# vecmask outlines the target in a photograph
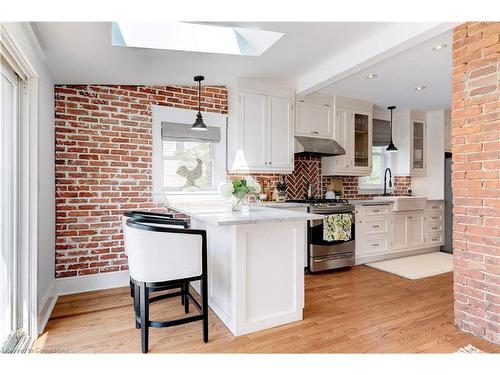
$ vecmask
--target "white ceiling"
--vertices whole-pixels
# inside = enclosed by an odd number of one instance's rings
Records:
[[[192,84],[194,75],[202,74],[206,76],[205,85],[226,85],[232,83],[236,77],[281,79],[294,81],[319,67],[326,61],[335,62],[336,56],[344,59],[348,53],[377,35],[384,36],[398,26],[404,29],[406,24],[363,22],[223,22],[217,24],[281,32],[285,34],[276,44],[260,56],[243,56],[119,47],[111,47],[111,22],[36,22],[33,26],[46,57],[46,61],[54,83],[59,84]],[[377,106],[385,108],[389,105],[397,105],[399,110],[406,108],[428,110],[449,107],[451,99],[451,32],[447,32],[377,63],[369,68],[349,76],[322,89],[321,92],[346,96],[373,101]],[[437,52],[432,50],[432,45],[445,42],[449,47]],[[372,72],[378,74],[377,79],[369,80],[364,77]],[[425,85],[427,89],[418,93],[413,89],[418,85]]]
[[[216,23],[227,25],[281,32],[286,33],[274,46],[260,56],[237,56],[202,53],[115,47],[111,47],[111,23],[76,23],[38,22],[34,27],[45,54],[51,75],[55,83],[79,84],[84,83],[117,84],[121,83],[134,84],[190,84],[194,76],[198,74],[206,75],[206,84],[226,84],[238,77],[250,77],[288,79],[295,79],[309,71],[325,60],[342,51],[358,41],[387,27],[391,23],[344,23],[338,22],[324,23],[290,22],[251,23],[247,22],[231,23]]]
[[[368,100],[374,102],[379,107],[385,109],[390,105],[395,105],[400,109],[431,110],[450,107],[451,103],[451,74],[452,68],[451,57],[452,33],[449,31],[370,67],[331,85],[319,91],[320,92]],[[447,44],[447,47],[435,52],[432,47],[443,43]],[[420,85],[425,86],[425,90],[415,92],[415,87]],[[377,78],[373,79],[365,78],[370,74],[378,74]]]

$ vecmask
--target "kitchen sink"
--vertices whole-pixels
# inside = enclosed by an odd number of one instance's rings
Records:
[[[427,198],[422,196],[383,196],[379,197],[375,197],[374,200],[385,201],[393,201],[393,211],[396,212],[401,211],[405,211],[424,210],[426,205]]]

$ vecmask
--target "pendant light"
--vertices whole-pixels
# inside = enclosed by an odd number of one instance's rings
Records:
[[[394,144],[393,141],[392,136],[392,132],[393,114],[393,110],[397,107],[395,106],[390,106],[386,108],[391,111],[390,128],[390,142],[386,149],[387,152],[397,152],[398,150]]]
[[[204,79],[204,76],[195,76],[194,79],[195,82],[198,82],[199,87],[198,90],[198,112],[196,116],[196,119],[191,128],[192,130],[201,131],[206,131],[207,127],[205,123],[203,122],[203,118],[201,112],[201,83]]]

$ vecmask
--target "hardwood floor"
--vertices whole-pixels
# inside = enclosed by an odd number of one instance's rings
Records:
[[[500,353],[500,347],[491,343],[460,331],[453,324],[452,273],[412,281],[364,266],[360,266],[347,270],[306,277],[306,301],[303,321],[290,324],[235,338],[214,314],[210,312],[210,340],[208,344],[203,344],[201,322],[169,328],[150,329],[150,353],[193,353],[197,352],[226,353],[418,353],[452,353],[467,344],[471,344],[486,352]],[[140,352],[140,331],[135,328],[131,299],[128,288],[118,288],[103,291],[84,293],[60,297],[44,332],[35,344],[35,350],[52,351],[98,353]],[[152,319],[169,319],[183,315],[183,309],[178,298],[152,303],[151,308]]]

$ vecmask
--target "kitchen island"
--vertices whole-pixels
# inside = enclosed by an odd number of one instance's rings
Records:
[[[175,206],[170,208],[189,216],[192,229],[202,229],[207,230],[209,306],[233,334],[237,336],[301,320],[304,303],[304,256],[307,240],[305,221],[320,218],[319,215],[260,206],[251,207],[249,211],[234,211],[224,206],[190,207]],[[193,283],[194,289],[199,290],[199,285]]]

